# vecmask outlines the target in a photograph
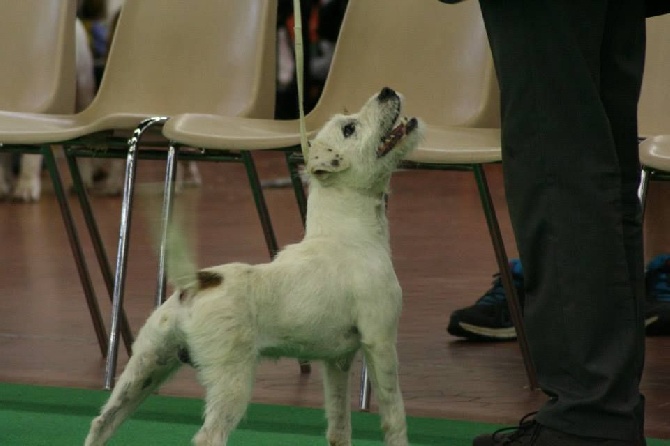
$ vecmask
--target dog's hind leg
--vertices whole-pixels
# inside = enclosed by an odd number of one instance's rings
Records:
[[[199,372],[199,378],[206,390],[206,403],[204,424],[193,440],[194,446],[223,446],[227,444],[228,437],[238,424],[245,414],[247,406],[251,398],[257,358],[250,350],[248,354],[240,354],[236,351],[234,356],[226,354],[217,358],[214,363],[200,357],[196,361]]]
[[[327,438],[329,446],[351,446],[351,425],[349,379],[350,375],[349,370],[353,357],[348,357],[340,361],[326,361],[324,365],[324,381],[325,407],[328,424]]]
[[[90,430],[85,442],[85,446],[99,446],[104,445],[121,423],[162,383],[179,368],[181,363],[178,355],[181,344],[176,332],[176,322],[175,301],[169,300],[152,314],[140,331],[133,346],[133,353],[126,367],[120,377],[108,401],[103,407],[99,416],[92,421]]]
[[[396,348],[394,343],[388,340],[382,340],[372,343],[363,342],[363,348],[374,391],[377,399],[385,438],[385,444],[389,446],[408,446],[406,428],[406,421],[404,407],[398,379],[398,364]]]

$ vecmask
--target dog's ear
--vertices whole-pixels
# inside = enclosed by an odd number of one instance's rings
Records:
[[[321,174],[340,172],[349,169],[351,165],[350,161],[344,157],[337,151],[331,147],[318,141],[312,141],[310,146],[309,157],[306,167],[308,172],[313,175],[319,176]]]

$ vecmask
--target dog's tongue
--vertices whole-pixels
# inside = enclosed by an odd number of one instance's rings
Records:
[[[416,118],[406,119],[408,118],[403,118],[398,125],[391,129],[391,130],[383,140],[381,145],[377,149],[376,153],[378,158],[387,155],[405,135],[411,133],[418,125]]]

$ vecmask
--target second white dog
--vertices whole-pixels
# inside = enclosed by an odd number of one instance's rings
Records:
[[[196,446],[225,446],[229,435],[242,418],[251,397],[255,366],[260,357],[293,357],[323,361],[326,408],[328,424],[327,439],[331,446],[351,445],[349,369],[357,350],[363,349],[380,412],[386,445],[407,446],[404,406],[398,382],[396,344],[398,321],[401,309],[401,291],[391,261],[385,199],[391,175],[400,159],[418,144],[421,131],[418,120],[401,118],[402,97],[386,87],[364,105],[358,114],[332,118],[311,143],[305,169],[311,177],[305,238],[299,243],[286,247],[271,263],[252,266],[235,262],[198,271],[183,249],[185,244],[181,234],[171,235],[168,275],[178,290],[151,315],[137,337],[131,359],[99,416],[93,420],[85,445],[102,446],[130,413],[185,361],[192,363],[207,394],[204,424],[193,440]]]

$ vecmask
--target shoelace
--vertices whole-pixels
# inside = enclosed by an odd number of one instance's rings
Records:
[[[492,282],[492,287],[481,297],[477,300],[476,304],[487,304],[491,305],[499,303],[504,302],[506,298],[500,275],[500,273],[496,273]]]
[[[491,288],[484,293],[476,302],[476,304],[482,304],[493,305],[506,302],[506,297],[500,273],[494,274]],[[523,279],[519,278],[516,274],[513,274],[513,278],[514,286],[518,289],[523,286]]]
[[[537,412],[532,412],[523,416],[517,426],[507,427],[499,429],[493,433],[492,438],[495,442],[500,441],[500,445],[511,445],[515,441],[531,433],[536,436],[536,432],[532,430],[538,423],[533,419]]]

